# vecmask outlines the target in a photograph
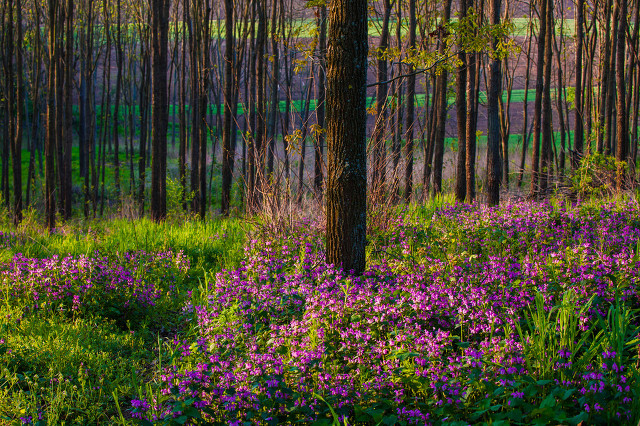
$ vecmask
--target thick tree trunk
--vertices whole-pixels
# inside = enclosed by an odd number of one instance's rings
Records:
[[[366,220],[366,192],[367,180],[366,157],[366,91],[368,40],[367,2],[363,0],[334,0],[330,5],[327,65],[327,112],[328,176],[326,198],[327,226],[327,240],[326,244],[327,262],[343,268],[348,273],[359,275],[365,270]]]

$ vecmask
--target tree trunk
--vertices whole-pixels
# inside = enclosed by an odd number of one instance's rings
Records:
[[[49,20],[49,26],[48,30],[49,36],[48,42],[49,54],[48,79],[47,106],[47,131],[45,145],[45,213],[47,227],[50,233],[55,227],[55,219],[56,208],[55,197],[55,148],[57,140],[56,109],[56,81],[57,55],[58,51],[56,47],[58,32],[58,4],[57,0],[49,0],[48,4]]]
[[[460,44],[459,49],[458,58],[459,64],[457,68],[456,79],[456,115],[458,138],[458,149],[456,165],[455,197],[458,202],[464,202],[466,195],[466,173],[465,169],[466,153],[466,100],[467,68],[466,54]],[[466,19],[468,13],[469,5],[467,0],[462,0],[460,4],[460,20]]]
[[[551,84],[552,48],[552,42],[554,30],[553,11],[553,4],[552,0],[547,0],[546,5],[546,27],[544,45],[544,79],[542,103],[542,117],[541,164],[540,187],[541,192],[545,194],[548,188],[548,180],[551,173],[552,165],[551,159],[552,151],[552,133],[553,127],[552,123]]]
[[[405,144],[405,186],[404,199],[405,203],[409,203],[412,199],[413,187],[413,149],[414,127],[415,93],[416,77],[413,72],[415,67],[408,65],[408,71],[410,75],[407,79],[407,110],[406,121]],[[416,43],[416,0],[409,0],[409,42],[408,47],[411,53],[409,54],[414,54]]]
[[[526,56],[527,60],[525,74],[524,98],[523,101],[523,124],[521,136],[522,143],[522,147],[519,170],[518,174],[517,187],[521,188],[525,168],[526,154],[528,149],[529,141],[528,118],[528,97],[530,78],[529,79],[531,60],[532,32],[532,23],[529,24],[528,39],[528,44]]]
[[[154,221],[162,221],[166,216],[166,182],[167,148],[168,104],[167,81],[168,57],[168,39],[170,0],[152,0],[152,44],[153,64],[152,83],[153,91],[152,124],[152,161],[151,216]]]
[[[221,214],[225,216],[229,214],[232,173],[231,166],[235,153],[231,146],[232,116],[233,86],[235,82],[233,80],[233,66],[234,36],[233,31],[234,27],[233,16],[234,12],[233,7],[233,0],[225,0],[225,46],[224,61],[225,65],[224,96],[223,146],[222,184],[221,205]]]
[[[448,72],[444,68],[437,77],[438,95],[438,101],[436,104],[437,109],[434,144],[433,179],[433,193],[438,194],[442,192],[442,181],[444,153],[445,131],[447,116],[447,98]],[[439,53],[441,57],[445,56],[446,46],[444,30],[442,28],[439,35]],[[443,19],[444,25],[448,25],[450,18],[451,4],[451,0],[446,0],[444,6],[444,14]]]
[[[500,161],[500,128],[499,105],[499,99],[502,90],[501,86],[502,82],[501,61],[499,57],[495,54],[499,42],[498,37],[494,36],[492,42],[492,49],[493,53],[490,65],[490,75],[487,98],[487,113],[488,131],[487,154],[487,203],[491,206],[499,205],[500,195],[501,166]],[[490,0],[490,11],[491,15],[490,20],[491,25],[498,25],[500,21],[501,0]]]
[[[572,169],[577,169],[584,150],[584,114],[582,92],[582,59],[584,40],[584,6],[585,0],[577,0],[577,8],[575,24],[576,26],[576,53],[575,96],[574,94],[575,106],[574,137],[574,149],[571,157]]]
[[[476,76],[478,68],[477,65],[477,56],[474,52],[467,54],[467,63],[468,67],[466,93],[467,102],[466,115],[466,156],[465,160],[466,178],[466,203],[473,203],[476,194],[475,187],[476,142],[477,116],[476,101],[477,93]]]
[[[540,20],[539,24],[540,28],[537,41],[538,45],[537,53],[536,78],[536,91],[534,105],[533,140],[532,165],[532,172],[530,194],[536,196],[539,194],[540,146],[542,123],[542,103],[544,84],[544,72],[545,44],[547,28],[547,3],[552,0],[540,0],[540,5],[539,10]]]
[[[598,115],[598,133],[596,149],[599,154],[605,152],[606,138],[607,129],[605,125],[606,121],[606,106],[609,98],[608,93],[610,86],[609,82],[611,77],[610,63],[611,39],[611,0],[606,0],[603,4],[605,20],[605,32],[603,36],[604,40],[603,44],[604,50],[602,58],[602,69],[600,89],[600,95]]]
[[[260,0],[257,2],[258,24],[256,46],[256,119],[255,135],[254,158],[256,170],[256,185],[251,210],[254,212],[261,210],[263,202],[263,194],[266,188],[265,183],[266,135],[266,114],[265,91],[265,81],[266,73],[265,54],[267,31],[267,27],[266,0]]]
[[[618,4],[619,16],[618,26],[617,45],[616,74],[615,74],[617,90],[616,113],[616,133],[617,137],[616,146],[616,160],[618,161],[616,177],[616,187],[619,192],[625,189],[626,179],[624,166],[628,159],[628,131],[627,112],[625,104],[626,100],[625,63],[625,55],[627,24],[627,0],[616,0]]]
[[[377,76],[378,84],[376,88],[376,104],[377,114],[373,136],[372,183],[372,195],[374,199],[374,203],[381,200],[384,193],[384,185],[386,174],[386,147],[385,132],[388,113],[387,101],[388,91],[388,85],[387,81],[388,75],[387,60],[386,56],[389,45],[389,24],[391,11],[392,9],[390,0],[384,0],[383,22],[381,32],[378,48],[377,63]]]
[[[322,200],[323,174],[323,168],[324,146],[325,139],[324,135],[325,119],[325,106],[326,90],[325,83],[326,61],[326,53],[327,10],[326,6],[320,6],[318,47],[319,61],[317,95],[318,102],[316,111],[317,115],[317,124],[319,128],[314,138],[315,151],[314,166],[314,189],[316,200]]]
[[[326,198],[327,226],[327,240],[326,244],[327,262],[342,268],[346,273],[360,275],[365,270],[366,220],[366,192],[367,180],[366,157],[366,91],[368,40],[367,2],[363,0],[336,0],[330,4],[327,67],[327,112],[328,176]]]
[[[119,129],[120,117],[120,102],[122,87],[122,72],[123,58],[121,22],[121,0],[117,0],[117,6],[116,53],[116,63],[117,67],[116,86],[114,112],[113,134],[114,150],[114,181],[116,196],[116,201],[119,206],[121,197],[120,166],[120,161],[119,157],[120,149],[119,141],[120,133]]]
[[[300,142],[301,151],[300,152],[300,158],[298,172],[298,180],[297,203],[301,205],[304,193],[304,175],[306,151],[306,141],[308,130],[308,123],[314,76],[314,68],[312,64],[310,71],[310,75],[308,83],[306,96],[301,119],[302,128]]]
[[[15,226],[21,222],[23,205],[22,198],[22,152],[24,113],[24,98],[23,75],[23,39],[22,0],[16,0],[16,38],[15,40],[16,50],[16,117],[13,159],[13,176],[14,198],[13,209]]]

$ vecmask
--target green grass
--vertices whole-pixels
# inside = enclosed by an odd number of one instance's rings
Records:
[[[188,290],[197,287],[205,273],[212,274],[225,268],[237,268],[243,259],[245,236],[252,226],[237,219],[211,220],[204,222],[184,216],[175,216],[166,222],[158,224],[146,219],[133,221],[122,219],[83,221],[73,221],[62,226],[52,235],[41,229],[31,211],[17,230],[6,223],[0,224],[1,231],[12,235],[10,243],[0,249],[0,264],[8,262],[19,253],[28,258],[106,256],[116,259],[124,253],[143,251],[150,253],[172,251],[176,253],[182,251],[191,261],[189,277],[180,284],[172,297],[161,297],[155,316],[122,323],[107,319],[102,311],[87,315],[40,311],[29,313],[28,303],[11,297],[9,283],[0,279],[0,425],[7,421],[14,423],[22,417],[43,415],[50,424],[117,424],[123,421],[119,411],[129,407],[130,402],[153,378],[152,373],[158,370],[166,344],[177,331],[176,314],[184,302]],[[125,424],[132,424],[129,415],[124,410]]]

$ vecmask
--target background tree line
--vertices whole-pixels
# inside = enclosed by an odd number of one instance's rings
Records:
[[[33,205],[44,210],[49,228],[79,212],[90,218],[135,203],[135,211],[161,220],[167,213],[167,177],[180,187],[180,206],[204,218],[213,207],[228,215],[233,206],[255,213],[279,198],[301,203],[307,197],[322,199],[327,176],[326,117],[328,14],[324,0],[195,0],[103,1],[81,0],[1,0],[0,5],[0,194],[18,223],[26,206]],[[582,157],[593,152],[616,156],[616,187],[622,189],[636,181],[640,68],[638,62],[640,1],[539,0],[530,3],[496,0],[417,2],[413,0],[381,0],[368,2],[369,44],[367,91],[367,153],[370,202],[406,202],[453,189],[459,201],[473,202],[481,193],[490,204],[498,203],[501,190],[512,189],[534,196],[543,195],[579,166]]]

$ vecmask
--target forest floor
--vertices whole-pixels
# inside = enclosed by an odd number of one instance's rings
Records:
[[[543,202],[512,201],[495,208],[454,203],[448,195],[423,204],[370,211],[366,273],[352,278],[324,262],[324,227],[321,215],[305,213],[202,221],[174,214],[164,223],[118,219],[70,222],[49,234],[42,230],[31,212],[17,229],[3,222],[0,237],[0,423],[45,424],[187,424],[203,419],[214,424],[464,424],[473,423],[636,424],[640,417],[640,289],[636,272],[640,266],[640,207],[635,197],[587,200],[575,205],[558,198]]]

